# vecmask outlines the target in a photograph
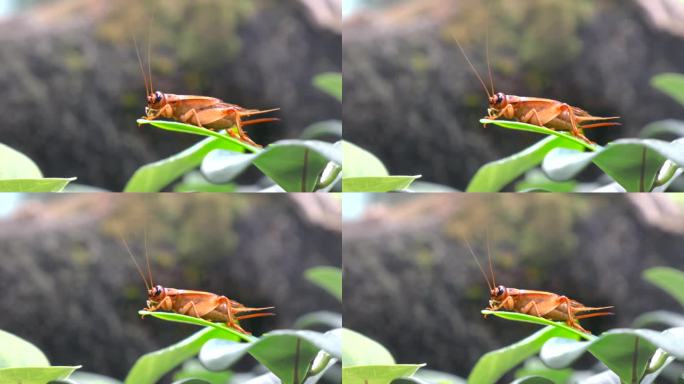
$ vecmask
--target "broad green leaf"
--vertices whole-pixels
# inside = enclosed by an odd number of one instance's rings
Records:
[[[260,149],[243,142],[224,133],[216,132],[208,129],[193,125],[172,121],[154,120],[138,119],[137,121],[138,125],[148,124],[158,128],[170,131],[185,133],[202,136],[215,138],[223,141],[222,149],[231,150],[237,152],[258,152]]]
[[[81,366],[49,366],[47,367],[31,367],[9,368],[0,368],[0,383],[15,384],[44,384],[50,381],[55,380],[67,379],[71,373]]]
[[[342,141],[344,163],[342,172],[343,178],[358,177],[370,177],[389,176],[389,174],[383,163],[374,155],[368,151],[356,145],[346,141]]]
[[[199,354],[199,358],[203,365],[210,370],[219,371],[227,369],[248,353],[266,367],[286,384],[301,384],[306,377],[311,363],[321,349],[337,359],[342,355],[340,349],[341,339],[339,330],[335,330],[324,333],[304,330],[280,330],[269,333],[254,341],[246,343],[240,343],[224,340],[211,340],[205,344]]]
[[[521,380],[525,378],[536,377],[544,378],[548,380],[552,383],[562,384],[570,382],[570,379],[574,373],[572,369],[561,369],[559,370],[548,368],[540,359],[536,358],[530,358],[525,361],[524,366],[515,371],[515,377]]]
[[[595,152],[581,152],[574,150],[559,148],[552,150],[545,158],[542,167],[548,176],[555,180],[566,180],[572,178],[589,165],[594,163],[629,192],[649,191],[653,188],[658,172],[667,159],[680,166],[684,166],[684,140],[677,140],[672,143],[653,139],[621,139],[613,142]]]
[[[579,341],[562,338],[553,338],[544,345],[540,353],[540,357],[547,366],[554,368],[565,368],[574,363],[584,352],[588,351],[620,377],[623,382],[632,382],[644,374],[651,359],[655,352],[659,348],[680,359],[684,357],[684,328],[672,328],[661,333],[656,331],[644,329],[615,329],[604,333],[590,341]]]
[[[306,128],[301,134],[300,137],[303,140],[308,140],[319,139],[325,137],[334,137],[341,138],[343,135],[343,129],[342,122],[338,120],[329,120],[315,123]]]
[[[502,159],[497,160],[484,165],[477,172],[471,180],[467,188],[466,192],[497,192],[530,169],[541,163],[546,155],[554,148],[569,148],[581,150],[583,147],[573,142],[557,137],[547,137],[522,151]]]
[[[72,181],[77,179],[75,178],[41,178],[37,179],[8,179],[0,180],[0,192],[60,192]]]
[[[676,100],[681,104],[684,105],[684,75],[676,73],[665,73],[654,76],[651,80],[651,85],[657,89],[667,94]]]
[[[551,326],[562,329],[570,334],[573,334],[580,338],[588,340],[593,340],[595,336],[580,331],[560,322],[556,322],[540,317],[514,312],[498,311],[482,310],[481,313],[485,315],[493,315],[504,319],[529,323],[547,326]]]
[[[395,365],[395,361],[390,352],[377,342],[361,334],[343,327],[342,332],[342,361],[343,367],[358,366],[384,366]]]
[[[539,376],[526,376],[528,377],[519,378],[510,383],[513,384],[554,384],[554,381],[551,380],[547,378]]]
[[[237,189],[237,185],[233,183],[215,184],[210,182],[198,171],[192,171],[185,174],[180,182],[174,185],[173,190],[175,192],[215,192],[222,193],[235,192]]]
[[[684,273],[676,269],[668,267],[654,267],[648,269],[643,272],[643,278],[647,281],[655,285],[664,290],[668,293],[680,303],[680,305],[684,306]]]
[[[125,384],[152,383],[156,383],[159,379],[179,365],[183,362],[196,355],[204,344],[209,340],[219,338],[230,338],[237,339],[231,334],[227,333],[223,330],[215,328],[204,328],[187,338],[175,344],[160,350],[146,354],[137,360],[125,379]]]
[[[194,378],[204,380],[211,384],[224,384],[230,382],[233,372],[229,371],[219,372],[213,372],[208,370],[196,359],[190,359],[183,364],[182,369],[175,373],[174,372],[173,379],[175,381]]]
[[[326,167],[331,162],[338,164],[342,163],[340,150],[333,144],[325,142],[312,140],[284,140],[271,144],[257,154],[240,154],[228,151],[218,150],[209,153],[202,163],[202,173],[213,183],[224,183],[230,181],[252,164],[258,168],[287,192],[310,192],[315,190],[320,177]]]
[[[214,328],[222,331],[227,334],[226,338],[229,340],[236,340],[253,341],[257,339],[253,336],[244,334],[234,329],[228,327],[222,323],[212,322],[199,318],[175,313],[165,312],[151,312],[142,310],[138,312],[141,316],[152,316],[163,320],[182,323]]]
[[[656,311],[648,312],[638,316],[632,323],[633,327],[639,328],[655,324],[665,324],[668,328],[677,327],[684,327],[684,315],[675,312],[660,310],[662,311]]]
[[[189,148],[177,154],[165,159],[143,166],[137,170],[124,188],[124,192],[158,192],[171,183],[192,170],[199,166],[207,154],[216,149],[223,148],[223,140],[212,138],[208,138],[201,141]]]
[[[316,87],[334,97],[341,102],[343,95],[343,84],[342,75],[339,73],[325,73],[315,76],[313,82]]]
[[[302,329],[311,328],[318,326],[324,326],[330,328],[342,328],[342,315],[339,313],[328,311],[316,311],[301,316],[294,322],[294,328]]]
[[[421,175],[416,175],[414,176],[394,176],[372,177],[347,177],[342,179],[342,188],[344,192],[382,192],[401,191],[409,188],[412,182],[421,177]]]
[[[428,369],[421,369],[412,377],[427,381],[428,383],[441,384],[465,384],[466,380],[462,378],[449,373],[442,372]]]
[[[122,382],[113,378],[93,373],[80,371],[77,371],[70,375],[69,380],[79,384],[122,384]]]
[[[405,377],[409,377],[416,373],[424,364],[396,364],[392,365],[364,365],[347,367],[343,367],[343,383],[374,384],[384,384],[391,383],[393,380]]]
[[[684,137],[684,121],[672,119],[668,119],[654,122],[649,124],[644,127],[640,133],[640,137],[648,138],[655,137],[661,135],[666,135],[670,134],[679,137]]]
[[[44,177],[38,167],[29,157],[18,151],[4,144],[0,143],[0,180],[9,179],[39,179]]]
[[[13,334],[0,330],[0,368],[17,367],[46,367],[51,365],[43,352],[31,343]]]
[[[171,384],[212,384],[208,381],[203,379],[193,378],[186,378],[188,379],[183,379],[175,381]]]
[[[576,338],[576,334],[560,327],[548,326],[538,331],[524,339],[506,347],[493,351],[488,352],[480,358],[470,373],[468,380],[468,384],[488,384],[495,383],[507,372],[540,350],[546,341],[554,337],[565,337],[573,339]]]
[[[590,144],[580,139],[573,136],[568,132],[552,130],[548,128],[530,124],[513,121],[499,120],[481,119],[479,123],[486,124],[493,124],[504,128],[530,132],[547,135],[552,135],[558,137],[563,140],[571,142],[578,146],[585,148],[591,151],[598,149],[596,145]]]
[[[311,268],[305,271],[305,276],[308,280],[322,288],[341,301],[342,299],[342,270],[338,267],[320,266]]]
[[[515,190],[518,192],[537,191],[554,192],[573,192],[577,187],[577,183],[574,181],[565,181],[561,182],[550,180],[540,169],[536,168],[527,172],[524,179],[515,184]]]

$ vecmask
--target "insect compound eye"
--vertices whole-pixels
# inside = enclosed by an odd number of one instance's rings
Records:
[[[505,290],[503,286],[498,286],[496,292],[497,296],[501,296],[503,294]]]
[[[502,103],[504,99],[504,95],[501,93],[497,93],[496,96],[496,103],[498,104]]]
[[[162,293],[162,289],[161,286],[157,285],[156,287],[155,285],[154,291],[154,295],[155,297],[160,295]]]
[[[161,92],[157,91],[156,93],[155,91],[155,103],[158,103],[162,100],[162,96]]]

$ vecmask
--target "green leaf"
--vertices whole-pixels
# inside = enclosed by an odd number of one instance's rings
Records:
[[[44,384],[53,380],[58,380],[67,379],[73,371],[81,367],[82,366],[49,366],[47,367],[30,367],[8,368],[0,368],[0,383],[35,384]]]
[[[539,376],[526,376],[528,377],[519,378],[510,383],[513,384],[554,384],[554,381],[551,380],[547,378]]]
[[[311,268],[305,271],[305,276],[308,280],[322,288],[342,302],[342,271],[339,267],[320,266]]]
[[[524,339],[506,347],[493,351],[488,352],[480,358],[471,372],[468,378],[468,383],[475,384],[485,384],[494,383],[508,371],[539,351],[546,341],[554,337],[567,337],[573,339],[577,337],[575,333],[560,327],[556,327],[555,324],[538,331]]]
[[[674,312],[666,311],[660,310],[662,311],[656,311],[648,312],[638,316],[632,323],[633,327],[639,328],[654,324],[663,324],[670,328],[675,327],[684,327],[684,316],[680,314]]]
[[[80,371],[77,371],[70,375],[69,380],[79,384],[122,384],[122,382],[113,378],[93,373]]]
[[[684,307],[684,273],[676,269],[668,267],[653,267],[644,271],[642,277],[647,281],[655,285],[665,291],[678,301]]]
[[[649,124],[644,127],[640,133],[640,137],[648,138],[663,135],[673,135],[677,137],[684,137],[684,121],[672,119],[668,119],[654,122]]]
[[[589,165],[594,163],[629,192],[649,191],[653,188],[658,172],[667,159],[680,166],[684,166],[684,140],[680,139],[670,143],[665,141],[650,139],[622,139],[613,142],[595,152],[586,153],[568,149],[557,148],[551,151],[544,160],[542,167],[548,176],[555,180],[566,180],[572,178]]]
[[[31,343],[13,334],[0,330],[0,362],[0,368],[17,367],[46,367],[51,365],[43,352]]]
[[[544,345],[540,353],[540,357],[545,364],[552,368],[562,368],[567,367],[574,363],[584,352],[588,351],[620,377],[623,382],[634,382],[644,374],[653,354],[660,348],[680,359],[684,357],[684,328],[674,328],[661,332],[644,329],[615,329],[604,333],[591,341],[582,342],[563,338],[553,338]],[[632,377],[635,372],[637,377]]]
[[[417,175],[415,176],[395,176],[373,177],[347,177],[342,179],[342,188],[344,192],[380,192],[401,191],[409,188],[412,182],[421,177],[421,175]]]
[[[570,334],[573,334],[580,338],[588,340],[593,340],[595,336],[580,331],[560,322],[556,322],[543,318],[535,316],[514,312],[498,311],[482,310],[481,313],[485,315],[493,315],[504,319],[529,323],[547,326],[552,326],[563,330]]]
[[[257,339],[253,336],[244,334],[234,329],[228,327],[222,323],[212,322],[199,318],[175,313],[165,312],[153,312],[141,310],[137,312],[144,317],[148,315],[155,317],[162,320],[195,325],[206,327],[211,327],[227,333],[227,340],[236,340],[253,341]]]
[[[222,139],[208,138],[201,141],[189,148],[177,154],[165,159],[143,166],[137,170],[124,188],[124,192],[158,192],[175,180],[199,166],[207,154],[216,149],[225,147]]]
[[[0,143],[0,180],[9,179],[39,179],[44,177],[37,165],[28,157],[22,153],[4,144]]]
[[[481,118],[480,123],[485,124],[493,124],[504,128],[537,133],[547,135],[551,135],[559,137],[561,140],[568,141],[574,144],[574,145],[582,147],[592,151],[597,149],[597,145],[590,144],[580,139],[573,136],[568,132],[552,130],[548,128],[530,124],[513,121],[482,119]]]
[[[299,329],[312,328],[319,325],[328,327],[329,328],[342,328],[342,315],[339,313],[328,311],[316,311],[301,316],[294,322],[294,327]]]
[[[320,74],[314,77],[313,83],[316,87],[334,97],[341,102],[343,95],[343,84],[342,75],[339,73],[334,73],[330,72]]]
[[[577,183],[574,181],[569,181],[561,182],[550,180],[540,169],[536,168],[527,172],[524,179],[515,184],[515,190],[518,192],[534,191],[557,192],[573,192],[577,187]]]
[[[389,176],[389,174],[383,163],[375,156],[366,150],[356,145],[346,141],[342,141],[344,164],[342,173],[343,178],[356,177],[364,177],[371,176],[375,177],[382,176]]]
[[[413,377],[423,380],[429,383],[440,384],[465,384],[466,380],[462,378],[449,373],[442,372],[428,369],[422,369],[415,373]]]
[[[42,178],[38,179],[10,179],[0,180],[0,192],[60,192],[72,181],[77,179],[75,178]]]
[[[684,105],[684,75],[676,73],[665,73],[654,76],[651,80],[651,85],[655,88],[665,93],[673,98],[683,105]]]
[[[150,383],[155,383],[166,374],[183,362],[196,355],[204,344],[209,340],[219,338],[231,338],[236,339],[234,335],[227,333],[223,330],[215,328],[206,328],[175,344],[163,349],[143,355],[142,357],[138,359],[125,379],[125,384]]]
[[[582,149],[583,147],[559,137],[548,137],[522,151],[505,158],[491,162],[482,166],[471,180],[467,188],[466,192],[498,192],[511,182],[530,169],[540,164],[546,155],[554,148],[565,148]]]
[[[282,330],[271,332],[254,341],[246,343],[240,343],[224,340],[211,340],[204,345],[199,355],[199,359],[206,368],[213,371],[220,371],[229,368],[243,356],[248,353],[266,367],[286,384],[301,384],[306,377],[311,363],[321,349],[335,358],[339,358],[341,354],[340,348],[341,342],[340,329],[323,333],[304,330]]]
[[[346,383],[373,384],[386,384],[391,382],[392,380],[411,376],[417,372],[424,364],[396,364],[392,365],[370,365],[343,367],[343,381]]]
[[[170,131],[185,133],[202,136],[215,138],[223,141],[223,149],[230,150],[237,152],[258,152],[260,149],[243,142],[226,134],[213,131],[208,129],[193,125],[172,121],[154,120],[138,119],[137,121],[138,125],[148,124],[158,128]]]
[[[574,373],[573,369],[563,369],[559,370],[548,368],[539,358],[531,358],[526,360],[523,366],[515,372],[515,377],[520,379],[534,377],[538,377],[547,379],[552,383],[564,384],[569,382]]]
[[[394,365],[395,361],[390,352],[377,342],[361,334],[343,327],[342,332],[342,361],[343,367],[358,366],[385,366]]]
[[[210,153],[204,160],[202,164],[202,170],[207,179],[215,183],[223,183],[231,180],[252,164],[258,168],[287,192],[311,192],[315,190],[319,179],[323,171],[330,162],[341,164],[342,158],[339,149],[333,144],[325,142],[312,140],[283,140],[272,144],[257,154],[239,154],[229,151],[217,150]]]
[[[191,359],[184,363],[181,370],[177,372],[173,375],[173,380],[178,381],[178,380],[195,378],[204,380],[212,384],[224,384],[230,382],[233,372],[229,371],[219,372],[211,372],[201,365],[200,361],[196,359]]]
[[[329,120],[315,123],[306,128],[300,135],[301,140],[307,140],[318,139],[324,137],[334,137],[341,138],[343,135],[343,129],[342,122],[338,120]]]

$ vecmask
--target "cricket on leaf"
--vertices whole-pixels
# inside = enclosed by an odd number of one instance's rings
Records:
[[[595,144],[584,135],[583,130],[592,128],[621,125],[617,122],[604,121],[618,119],[618,116],[608,117],[602,117],[594,116],[582,109],[557,100],[542,98],[510,95],[500,92],[496,92],[494,87],[489,60],[488,35],[486,45],[486,58],[491,92],[486,85],[482,78],[468,57],[455,35],[452,34],[453,39],[487,94],[489,107],[485,119],[495,120],[501,118],[517,121],[551,129],[557,131],[567,131],[573,136],[591,144]]]
[[[489,268],[491,276],[491,282],[488,277],[468,241],[464,238],[465,242],[487,283],[490,293],[489,306],[485,309],[493,311],[505,310],[543,318],[554,321],[563,321],[569,326],[585,333],[592,334],[579,324],[578,320],[593,317],[612,315],[612,312],[594,312],[613,308],[613,306],[597,307],[588,307],[577,301],[555,293],[543,291],[508,288],[502,285],[496,285],[492,264],[491,256],[488,249]]]
[[[148,72],[146,76],[137,42],[133,38],[139,63],[146,89],[146,96],[147,104],[144,119],[153,120],[160,118],[165,118],[201,127],[214,131],[224,130],[232,137],[255,147],[263,147],[251,140],[242,127],[255,124],[278,121],[278,118],[272,118],[244,119],[252,116],[269,113],[279,110],[278,108],[264,110],[244,108],[238,105],[225,102],[220,99],[206,96],[186,95],[179,95],[161,92],[153,88],[149,53],[150,49],[148,44]]]
[[[234,329],[245,334],[251,334],[239,325],[239,320],[269,316],[276,315],[270,312],[262,312],[273,309],[274,307],[251,308],[229,298],[209,292],[168,288],[154,284],[150,268],[149,258],[146,251],[145,253],[149,283],[142,269],[133,255],[125,239],[120,237],[145,284],[148,294],[147,307],[142,310],[151,312],[161,310],[167,311],[203,319],[208,321],[225,323],[227,327]]]

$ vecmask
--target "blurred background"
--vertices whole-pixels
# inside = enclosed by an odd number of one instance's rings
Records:
[[[138,167],[181,151],[202,138],[136,125],[135,120],[145,114],[145,89],[132,38],[136,38],[145,57],[149,40],[154,87],[164,92],[212,96],[249,108],[282,108],[276,115],[283,121],[250,127],[247,132],[256,142],[264,144],[280,139],[295,138],[311,123],[331,119],[341,119],[341,103],[312,86],[312,77],[323,72],[341,72],[341,0],[201,0],[189,2],[118,0],[1,0],[0,8],[0,83],[3,87],[3,102],[1,106],[0,142],[23,152],[35,161],[47,177],[78,177],[77,183],[119,191]]]
[[[25,338],[43,351],[53,365],[83,365],[82,370],[122,379],[141,355],[171,345],[199,330],[196,326],[166,322],[150,317],[141,319],[137,312],[144,307],[147,298],[145,286],[119,237],[119,231],[130,245],[139,262],[144,265],[144,240],[146,231],[154,282],[172,288],[202,290],[224,295],[252,307],[275,306],[276,317],[245,320],[241,326],[257,335],[277,328],[291,328],[298,316],[320,310],[342,311],[340,302],[303,277],[304,270],[320,265],[341,266],[340,201],[330,196],[307,194],[257,196],[253,195],[181,194],[129,195],[117,194],[25,195],[3,194],[0,198],[0,290],[5,293],[0,297],[0,329]],[[255,360],[247,358],[237,369],[249,370]]]
[[[487,99],[484,91],[458,49],[451,34],[458,38],[481,75],[488,81],[485,57],[487,30],[489,34],[490,59],[496,90],[509,94],[556,99],[582,108],[598,116],[621,116],[622,126],[587,130],[587,137],[601,144],[623,137],[636,137],[646,124],[663,119],[684,118],[684,108],[668,96],[652,88],[649,80],[655,75],[666,72],[684,72],[684,4],[679,0],[618,0],[592,1],[532,0],[523,2],[459,0],[345,0],[343,25],[344,107],[345,139],[368,149],[379,157],[393,174],[410,175],[422,174],[422,180],[443,184],[462,190],[479,167],[490,161],[513,154],[540,140],[542,136],[490,126],[485,130],[478,120],[487,114]],[[597,175],[595,168],[580,176],[587,178]]]
[[[629,327],[638,315],[653,310],[677,309],[677,304],[672,297],[642,279],[641,274],[647,267],[666,266],[684,269],[681,249],[684,242],[684,195],[658,195],[634,194],[614,196],[568,194],[524,195],[503,194],[375,195],[346,194],[344,198],[343,241],[344,285],[344,326],[377,340],[392,352],[398,363],[427,363],[426,369],[439,370],[466,377],[478,359],[485,353],[520,340],[538,330],[539,326],[490,317],[484,320],[480,311],[488,305],[489,293],[486,283],[463,240],[468,239],[483,265],[487,265],[487,232],[497,284],[513,288],[543,290],[565,295],[591,306],[615,306],[614,316],[582,320],[582,325],[596,334],[618,327]]]

